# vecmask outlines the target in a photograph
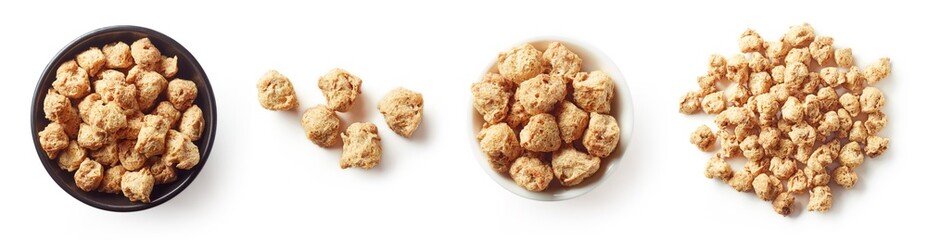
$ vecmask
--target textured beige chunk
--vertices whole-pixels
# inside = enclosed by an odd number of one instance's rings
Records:
[[[49,158],[54,159],[53,155],[56,156],[58,151],[67,148],[69,143],[69,138],[60,124],[53,122],[46,126],[43,130],[38,133],[39,139],[40,144],[42,148],[49,156]]]
[[[121,80],[111,80],[105,79],[94,82],[97,91],[100,95],[101,100],[108,103],[114,103],[122,109],[124,113],[129,114],[139,111],[139,107],[138,100],[139,94],[137,86],[134,84],[128,84]],[[99,87],[103,87],[105,90],[101,91]],[[111,70],[107,70],[104,74],[105,74]]]
[[[742,107],[730,107],[715,116],[715,122],[719,128],[726,128],[739,125],[744,125],[751,126],[756,124],[755,116],[754,112]]]
[[[696,91],[690,91],[681,97],[679,101],[679,112],[686,114],[693,114],[701,110],[701,106],[702,96]]]
[[[54,90],[49,90],[43,102],[43,108],[46,118],[52,121],[61,123],[66,121],[70,119],[71,102],[68,98]]]
[[[862,165],[864,160],[862,146],[861,148],[858,142],[851,141],[846,144],[840,149],[840,153],[838,156],[841,165],[846,166],[852,169]]]
[[[810,186],[809,180],[803,170],[799,170],[789,178],[788,185],[788,192],[793,193],[801,193],[806,191]]]
[[[547,49],[543,52],[542,59],[542,64],[549,69],[550,75],[558,75],[568,80],[572,79],[575,74],[581,71],[581,68],[583,60],[576,54],[571,51],[560,42],[553,42],[549,44]]]
[[[505,172],[509,170],[510,166],[515,159],[522,154],[522,149],[514,132],[508,124],[501,123],[490,126],[481,130],[478,136],[481,151],[485,153],[492,168],[499,172]]]
[[[123,193],[130,201],[138,201],[146,203],[150,202],[150,197],[155,181],[153,176],[148,168],[144,168],[138,171],[130,171],[125,173],[122,177],[120,185]]]
[[[824,65],[825,61],[826,62],[834,57],[833,38],[827,36],[823,36],[817,35],[813,42],[809,44],[809,48],[812,58],[820,65]]]
[[[146,115],[143,120],[143,125],[140,130],[134,150],[146,158],[164,153],[165,141],[165,137],[169,129],[170,129],[169,122],[162,117],[157,115]],[[131,170],[128,166],[127,169]]]
[[[109,167],[117,165],[119,162],[119,158],[118,147],[117,143],[108,143],[96,150],[90,152],[90,157],[105,167]]]
[[[70,139],[75,139],[77,138],[81,121],[78,111],[75,107],[72,106],[67,113],[70,116],[66,118],[67,120],[57,123],[61,124],[65,132]]]
[[[766,43],[767,47],[766,48],[766,56],[771,60],[771,64],[779,65],[784,63],[784,58],[791,49],[791,46],[787,43],[783,41],[772,41]]]
[[[137,81],[141,76],[143,74],[149,70],[145,70],[138,66],[133,66],[133,67],[129,69],[126,73],[125,82],[135,84]]]
[[[861,92],[864,87],[866,79],[862,72],[859,68],[855,66],[851,66],[845,75],[846,81],[844,87],[850,92],[857,94]]]
[[[750,90],[750,94],[754,95],[758,95],[769,92],[774,82],[773,81],[771,76],[767,72],[763,71],[764,72],[751,73],[749,83]],[[764,57],[760,59],[765,59]]]
[[[95,47],[91,47],[91,48],[77,55],[76,60],[78,64],[81,68],[85,69],[90,76],[96,76],[102,68],[106,62],[105,57],[103,53],[99,48]]]
[[[743,33],[741,35],[739,40],[738,38],[738,44],[741,52],[745,53],[752,52],[759,52],[763,51],[765,42],[759,34],[752,29],[748,29]]]
[[[259,102],[263,108],[276,111],[284,110],[285,111],[297,109],[299,105],[295,91],[289,79],[275,70],[268,70],[259,80],[257,84]]]
[[[562,101],[559,108],[556,109],[555,113],[561,139],[566,143],[571,143],[575,140],[580,139],[588,126],[589,118],[589,114],[568,101]]]
[[[377,127],[373,124],[369,122],[354,123],[348,126],[345,132],[340,135],[344,143],[342,156],[340,162],[342,170],[349,167],[359,167],[365,169],[370,169],[378,165],[381,159],[381,139],[378,133]]]
[[[742,106],[746,105],[749,100],[750,102],[750,90],[745,87],[741,84],[730,84],[724,91],[724,97],[723,99],[728,101],[723,105],[727,105],[729,103],[735,106]]]
[[[338,68],[335,68],[330,71],[320,78],[318,82],[318,86],[327,100],[327,107],[339,112],[346,112],[351,108],[358,97],[361,93],[362,79],[352,75],[346,71]]]
[[[179,122],[181,118],[181,111],[175,108],[173,104],[167,101],[162,101],[158,103],[151,114],[160,116],[169,123],[168,126],[172,128],[176,126]]]
[[[837,111],[839,122],[840,127],[838,131],[838,137],[842,139],[846,139],[852,127],[853,123],[853,117],[844,109],[841,108],[837,110]]]
[[[605,114],[610,112],[611,108],[611,102],[615,95],[615,90],[616,86],[614,82],[607,73],[600,71],[592,71],[585,79],[576,79],[573,83],[573,99],[576,105],[588,112],[593,112]]]
[[[840,72],[838,68],[834,67],[826,67],[821,69],[819,76],[826,86],[834,87],[838,87],[845,83],[846,79],[845,77],[845,73]],[[818,86],[813,86],[813,89],[816,90]]]
[[[378,103],[377,108],[384,117],[385,121],[391,130],[400,135],[407,138],[411,137],[422,121],[423,117],[423,101],[422,94],[400,87],[391,91]]]
[[[72,60],[62,64],[56,71],[56,80],[52,83],[52,87],[60,94],[72,99],[79,99],[90,93],[90,84],[88,72],[84,69],[79,67],[76,61]]]
[[[855,170],[846,166],[841,166],[833,170],[833,174],[834,180],[837,184],[842,186],[846,189],[851,189],[856,184],[858,180],[858,176]]]
[[[848,68],[854,65],[853,55],[852,50],[851,48],[839,48],[834,50],[834,56],[836,64],[840,67],[847,68]]]
[[[77,170],[82,162],[87,158],[87,154],[85,149],[81,148],[78,144],[76,140],[71,140],[66,149],[62,149],[58,157],[58,164],[61,169],[70,172]]]
[[[809,75],[809,71],[805,64],[799,63],[790,63],[785,67],[784,78],[784,83],[788,86],[799,86],[807,79]]]
[[[184,134],[193,141],[196,141],[200,139],[205,127],[205,121],[202,110],[196,105],[191,105],[183,114],[180,121],[178,128],[179,131]]]
[[[161,57],[161,53],[148,38],[143,38],[138,40],[137,40],[131,44],[131,55],[135,62],[135,64],[147,70],[158,70]]]
[[[709,90],[713,89],[717,89],[717,83],[721,81],[721,77],[717,75],[705,75],[697,77],[697,82],[700,88],[700,90],[709,89]]]
[[[144,114],[140,112],[135,113],[127,116],[127,127],[118,132],[118,139],[129,139],[133,140],[137,139],[140,130],[144,124],[143,123]]]
[[[806,47],[815,39],[815,35],[813,27],[809,23],[804,23],[801,25],[795,26],[791,26],[788,31],[783,38],[786,43],[793,47]]]
[[[301,124],[305,132],[306,137],[315,144],[321,147],[331,147],[335,145],[339,137],[341,121],[333,110],[328,109],[325,105],[319,104],[306,110],[303,114],[301,120]]]
[[[799,63],[805,66],[805,67],[809,67],[813,58],[811,52],[808,48],[794,48],[789,51],[785,59],[786,65]]]
[[[829,151],[826,147],[822,146],[813,152],[808,160],[805,172],[807,173],[809,169],[815,173],[821,173],[826,172],[826,168],[834,161],[837,156],[837,153]]]
[[[720,143],[721,147],[720,152],[721,156],[725,158],[729,158],[733,157],[740,152],[739,143],[734,135],[723,129],[719,129],[716,135],[717,139],[716,141]]]
[[[609,115],[604,115],[596,113],[591,113],[589,124],[583,138],[583,143],[590,155],[603,158],[611,154],[618,144],[620,137],[620,129],[615,118]]]
[[[736,171],[732,176],[727,182],[732,188],[739,192],[745,192],[753,189],[752,183],[754,180],[755,175],[747,171]]]
[[[696,128],[694,132],[689,136],[689,142],[696,146],[700,150],[707,152],[715,143],[715,135],[707,125],[706,127],[704,123]]]
[[[809,146],[813,145],[813,144],[816,139],[816,134],[815,129],[811,126],[803,122],[795,125],[792,129],[788,134],[793,143],[799,146]]]
[[[121,42],[118,42],[107,44],[103,47],[102,51],[106,59],[105,66],[107,68],[113,68],[122,69],[131,67],[134,63],[134,60],[131,54],[130,47],[127,43]]]
[[[856,117],[861,111],[861,105],[859,99],[859,97],[851,93],[847,92],[840,96],[839,101],[841,105],[851,116]]]
[[[526,43],[504,52],[499,53],[496,67],[504,78],[517,84],[529,79],[543,72],[544,68],[542,53],[531,45]]]
[[[126,74],[118,70],[108,69],[102,69],[97,76],[98,80],[96,81],[102,80],[106,80],[123,83],[128,83],[126,79]],[[98,89],[94,89],[94,91],[101,91]]]
[[[795,196],[788,192],[781,192],[773,201],[773,207],[776,212],[781,215],[785,216],[789,215],[792,211],[792,206],[795,200]]]
[[[179,169],[189,170],[196,166],[200,161],[200,156],[198,147],[190,141],[190,140],[186,135],[174,130],[169,130],[165,137],[166,141],[164,153],[162,160],[168,164],[168,166],[175,166]]]
[[[778,178],[761,173],[754,178],[752,185],[756,195],[761,199],[765,201],[770,201],[774,199],[779,193],[783,191],[783,186],[781,182]]]
[[[125,168],[119,165],[113,167],[107,168],[104,172],[103,177],[100,184],[97,189],[97,191],[107,193],[121,193],[121,185],[122,177],[126,172]]]
[[[867,135],[874,135],[881,131],[887,124],[887,117],[884,113],[880,111],[876,111],[869,114],[864,124],[865,126]]]
[[[170,183],[175,181],[177,177],[176,172],[171,162],[166,161],[159,157],[155,157],[150,161],[152,162],[148,169],[149,169],[154,179],[154,184],[156,185]]]
[[[829,211],[832,205],[833,197],[831,190],[828,186],[819,186],[813,188],[810,193],[810,199],[806,209],[809,211],[815,211],[824,213]]]
[[[516,184],[530,191],[542,191],[546,189],[553,178],[554,173],[551,168],[551,166],[534,157],[524,156],[519,158],[514,162],[509,170],[509,174]]]
[[[167,98],[173,105],[176,109],[180,111],[184,111],[191,106],[197,97],[197,89],[196,85],[193,81],[181,79],[178,78],[169,82],[167,89]]]
[[[878,62],[870,64],[865,67],[864,74],[867,80],[868,84],[874,84],[881,81],[891,74],[891,63],[889,58],[880,58]]]
[[[722,158],[721,157],[720,153],[713,156],[709,159],[704,173],[705,177],[710,179],[715,178],[723,181],[727,181],[731,179],[734,174],[731,165]]]
[[[114,133],[127,126],[127,118],[122,109],[117,104],[109,103],[108,104],[98,105],[91,107],[89,115],[90,125],[98,128],[108,134]]]
[[[177,74],[178,70],[178,60],[177,56],[171,57],[163,56],[162,54],[159,66],[160,67],[156,70],[166,78],[172,78]]]
[[[798,169],[795,161],[787,158],[773,157],[770,162],[769,170],[774,177],[781,179],[787,179],[792,176]]]
[[[701,109],[707,114],[718,114],[722,112],[726,108],[726,104],[723,92],[717,92],[706,95],[702,100],[701,103]]]
[[[138,75],[138,77],[135,83],[138,92],[137,101],[140,110],[144,110],[149,109],[155,102],[161,94],[167,87],[168,83],[166,79],[158,73],[149,71],[141,71]]]
[[[527,113],[532,115],[551,111],[560,101],[564,100],[567,91],[565,81],[559,76],[553,76],[545,74],[541,74],[528,80],[521,82],[515,93],[515,98],[524,108]]]
[[[74,174],[74,179],[76,184],[81,190],[89,192],[95,190],[100,184],[103,178],[103,168],[101,164],[95,161],[88,158],[82,162],[77,170]]]
[[[487,123],[493,124],[504,121],[509,110],[509,101],[513,94],[513,87],[510,81],[505,80],[501,75],[494,73],[487,73],[481,81],[471,85],[471,92],[473,96],[473,105]]]
[[[531,116],[531,115],[527,113],[522,104],[513,98],[509,101],[511,105],[509,107],[510,111],[509,115],[505,119],[505,123],[509,125],[512,129],[518,128],[523,126],[527,123]]]
[[[586,178],[590,177],[598,171],[601,162],[600,158],[578,151],[568,145],[553,153],[551,164],[553,168],[554,174],[563,186],[574,186],[583,182]]]
[[[95,150],[103,146],[106,142],[106,133],[101,129],[91,125],[85,124],[81,124],[78,136],[77,141],[80,146],[91,150]]]
[[[558,125],[554,116],[546,113],[541,113],[531,117],[529,121],[521,131],[520,134],[520,145],[527,150],[537,152],[552,152],[560,149],[562,139],[561,139]]]
[[[746,81],[749,75],[750,69],[747,60],[743,54],[737,54],[730,57],[727,61],[726,68],[726,75],[727,79],[733,82],[738,83],[742,83]]]
[[[90,117],[89,119],[90,111],[93,106],[98,104],[102,105],[101,96],[97,93],[91,93],[83,98],[78,105],[79,116],[83,122],[90,122]]]
[[[136,140],[127,140],[125,141],[119,142],[117,146],[118,150],[118,154],[120,163],[126,170],[130,171],[134,171],[140,169],[145,166],[147,158],[135,150]]]
[[[771,126],[765,126],[760,129],[757,142],[758,141],[764,149],[769,150],[774,150],[778,147],[779,139],[781,132],[778,128]]]
[[[867,138],[865,150],[865,154],[870,157],[877,157],[883,154],[887,148],[889,143],[889,139],[884,137],[876,136],[867,136]]]
[[[866,113],[871,113],[876,112],[880,110],[884,107],[885,103],[885,99],[882,92],[878,89],[873,87],[867,87],[863,89],[862,93],[859,98],[861,108],[861,112]]]
[[[727,72],[727,59],[723,56],[719,54],[712,54],[709,58],[708,71],[707,71],[709,75],[719,78],[726,76]]]

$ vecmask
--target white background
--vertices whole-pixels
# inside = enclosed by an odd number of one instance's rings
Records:
[[[565,0],[552,2],[512,2],[398,3],[366,2],[282,4],[267,0],[243,4],[209,1],[101,2],[73,1],[46,3],[35,1],[6,1],[0,9],[0,67],[6,87],[0,96],[3,110],[0,215],[0,238],[179,238],[211,237],[285,238],[440,237],[463,238],[507,236],[636,238],[701,236],[710,238],[881,236],[923,237],[924,195],[924,149],[925,43],[923,7],[881,1],[820,3],[816,1],[702,2],[591,3]],[[688,133],[710,119],[703,115],[692,117],[677,114],[677,100],[683,93],[696,88],[695,78],[704,72],[709,53],[736,54],[736,39],[748,26],[769,40],[780,37],[789,26],[808,21],[821,34],[833,36],[837,47],[852,47],[858,64],[865,65],[883,56],[892,58],[893,75],[877,85],[887,94],[889,126],[880,134],[891,138],[890,150],[880,158],[867,161],[859,171],[860,181],[852,191],[836,191],[833,209],[827,215],[800,210],[792,217],[783,218],[751,193],[738,193],[719,182],[701,176],[707,156],[688,143]],[[142,212],[117,213],[94,209],[70,197],[49,178],[35,154],[30,135],[28,113],[33,90],[42,70],[60,48],[81,34],[100,27],[120,24],[140,25],[163,32],[184,45],[198,58],[211,80],[219,109],[217,139],[206,167],[189,188],[165,204]],[[633,93],[635,120],[632,143],[614,174],[591,193],[569,201],[541,202],[521,198],[499,187],[478,165],[470,147],[469,85],[478,79],[497,53],[529,38],[548,35],[564,36],[593,44],[611,56],[624,74]],[[296,112],[273,112],[262,109],[256,100],[255,82],[267,69],[277,69],[294,81],[303,109],[324,101],[316,86],[317,78],[335,66],[346,69],[364,79],[362,98],[351,113],[340,115],[347,121],[373,121],[380,129],[384,150],[382,165],[370,171],[338,169],[339,149],[321,149],[304,138]],[[386,92],[401,85],[425,94],[425,122],[410,140],[389,131],[374,105]]]

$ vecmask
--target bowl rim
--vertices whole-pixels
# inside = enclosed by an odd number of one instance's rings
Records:
[[[539,201],[562,201],[576,198],[591,192],[609,178],[616,169],[618,164],[624,157],[632,142],[634,116],[633,105],[633,97],[626,79],[620,69],[608,55],[590,43],[576,39],[562,36],[548,35],[526,38],[509,46],[514,47],[526,43],[534,45],[541,43],[558,41],[564,43],[574,51],[577,51],[572,48],[579,48],[586,52],[591,53],[600,65],[610,66],[614,68],[607,72],[612,77],[617,89],[615,93],[624,96],[616,98],[612,101],[621,101],[618,106],[624,106],[623,102],[626,102],[627,107],[624,114],[628,115],[626,121],[622,121],[621,117],[615,117],[620,121],[619,126],[625,125],[621,129],[621,140],[615,150],[624,149],[620,152],[612,152],[608,165],[600,166],[600,171],[604,171],[599,179],[584,186],[567,190],[563,193],[557,194],[546,192],[532,192],[524,189],[516,184],[508,177],[491,169],[486,162],[486,156],[481,152],[477,138],[479,130],[467,128],[468,134],[473,137],[470,142],[471,147],[480,168],[495,182],[501,187],[514,194],[524,198]],[[478,74],[477,79],[481,78],[488,72],[492,72],[497,64],[494,59]],[[470,111],[471,119],[476,119],[478,114],[471,100],[468,104]],[[589,59],[587,55],[582,59]],[[552,181],[557,181],[555,177]]]
[[[99,209],[116,212],[131,212],[149,209],[162,204],[176,196],[192,183],[205,165],[214,143],[218,116],[214,93],[207,75],[198,61],[184,46],[172,38],[160,32],[148,28],[131,25],[114,25],[95,29],[81,35],[67,44],[52,57],[37,81],[30,110],[30,125],[35,148],[39,159],[46,171],[59,187],[74,198],[88,205]],[[162,196],[147,203],[141,203],[129,205],[118,205],[108,204],[97,201],[91,197],[79,194],[68,186],[64,179],[55,177],[53,171],[61,171],[55,163],[43,159],[44,152],[39,141],[36,114],[38,112],[43,112],[44,99],[38,99],[42,91],[47,91],[47,87],[43,86],[43,80],[55,74],[57,66],[53,65],[67,52],[81,43],[98,35],[113,32],[135,32],[163,41],[177,49],[179,55],[187,57],[192,64],[193,70],[201,75],[205,90],[209,93],[205,99],[212,107],[204,110],[212,114],[212,120],[203,131],[209,133],[201,138],[209,141],[202,141],[199,147],[201,151],[201,159],[196,169],[191,171],[189,176],[181,180],[182,182]]]

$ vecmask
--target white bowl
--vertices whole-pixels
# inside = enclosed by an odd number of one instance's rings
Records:
[[[479,142],[476,138],[484,122],[482,116],[471,105],[472,125],[472,135],[471,147],[479,164],[490,177],[504,188],[517,195],[530,199],[545,201],[554,201],[565,200],[580,196],[590,191],[603,182],[610,174],[616,170],[616,163],[621,160],[623,155],[626,151],[632,135],[633,111],[631,96],[627,83],[616,65],[602,52],[591,45],[580,41],[558,37],[543,37],[520,42],[512,47],[528,42],[543,53],[549,43],[556,41],[560,42],[583,59],[582,71],[589,72],[599,70],[609,74],[616,85],[616,96],[612,101],[610,114],[615,117],[620,128],[620,139],[617,147],[610,156],[603,158],[599,170],[592,176],[588,178],[578,185],[570,187],[561,186],[555,176],[546,191],[536,192],[528,191],[515,183],[508,175],[497,172],[491,168],[485,155],[479,148]],[[495,55],[491,55],[493,60],[487,69],[474,76],[475,82],[482,78],[487,72],[497,72]],[[500,52],[509,49],[499,49]]]

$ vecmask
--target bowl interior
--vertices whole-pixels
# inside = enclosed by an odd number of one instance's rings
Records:
[[[479,148],[479,142],[476,138],[484,122],[483,118],[471,105],[472,127],[473,140],[471,146],[480,165],[494,181],[504,188],[515,194],[529,199],[549,201],[564,200],[573,198],[589,192],[598,185],[614,171],[616,164],[622,157],[630,141],[633,117],[633,112],[630,92],[623,76],[616,65],[602,52],[588,44],[574,40],[565,39],[557,37],[546,37],[526,41],[542,52],[547,48],[548,44],[554,41],[560,42],[583,59],[582,71],[588,72],[598,70],[608,73],[616,85],[616,95],[612,100],[610,114],[615,117],[618,122],[620,130],[620,139],[618,145],[611,155],[602,159],[600,169],[592,176],[588,178],[578,185],[569,187],[562,186],[555,177],[545,191],[537,192],[529,191],[517,185],[508,175],[497,172],[491,168],[486,157]],[[494,58],[489,67],[474,79],[481,79],[486,72],[498,72]]]
[[[39,157],[49,174],[59,186],[75,198],[91,206],[112,211],[136,211],[156,206],[172,198],[189,185],[201,170],[205,164],[210,152],[215,134],[216,120],[216,108],[213,93],[207,77],[202,68],[190,52],[174,40],[165,35],[150,29],[133,26],[114,26],[94,30],[76,39],[61,50],[49,64],[44,71],[36,87],[32,108],[32,131],[36,149]],[[175,77],[193,81],[197,85],[198,95],[195,102],[203,111],[205,123],[203,134],[200,139],[194,142],[198,146],[201,156],[200,163],[191,170],[177,170],[177,180],[168,184],[156,185],[152,191],[150,203],[131,202],[121,194],[112,194],[96,192],[85,192],[76,186],[73,178],[73,174],[59,168],[56,160],[50,159],[41,148],[38,138],[38,132],[43,130],[49,124],[49,120],[44,117],[43,102],[48,90],[56,79],[55,72],[61,64],[72,59],[81,52],[93,47],[101,48],[105,44],[121,41],[129,45],[133,42],[144,37],[148,37],[164,56],[178,56],[178,72]],[[72,104],[75,106],[80,101],[72,100]],[[164,100],[162,95],[158,101]]]

